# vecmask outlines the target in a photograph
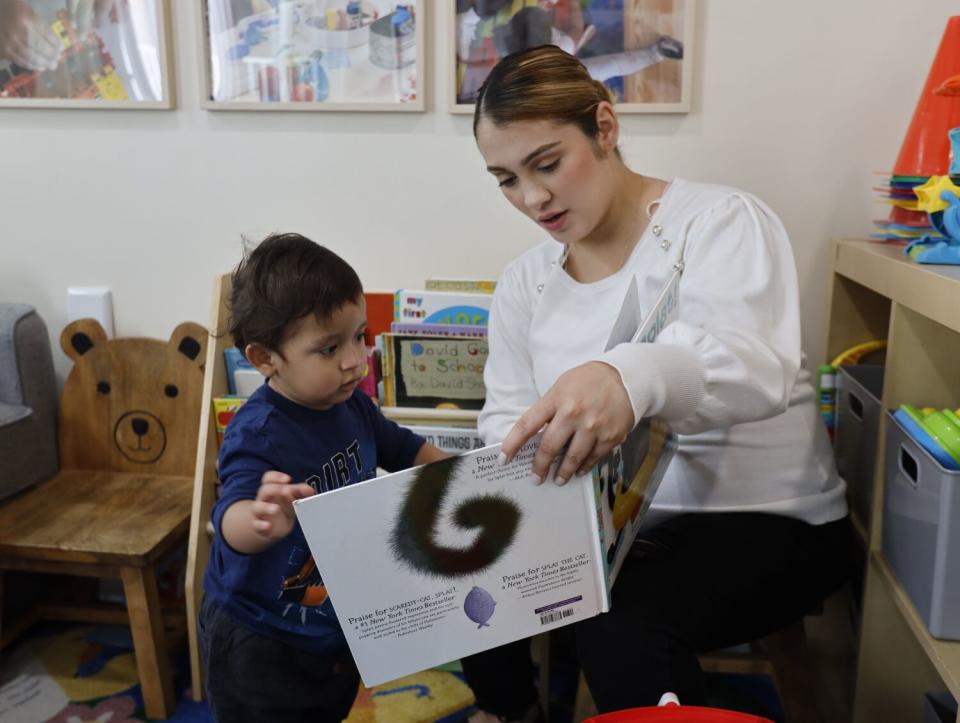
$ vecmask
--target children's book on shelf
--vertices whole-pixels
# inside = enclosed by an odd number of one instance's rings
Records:
[[[249,397],[264,381],[264,377],[245,357],[237,347],[231,346],[224,350],[224,357],[227,374],[228,391],[231,396]]]
[[[384,406],[468,409],[481,409],[485,398],[483,371],[488,354],[487,338],[467,337],[441,337],[387,333],[378,337],[381,364],[382,400]]]
[[[230,396],[213,397],[214,416],[217,441],[219,447],[222,443],[225,431],[229,423],[248,397]]]
[[[461,429],[476,429],[478,420],[479,410],[475,409],[403,407],[389,406],[382,406],[381,411],[385,417],[403,426],[416,426],[420,425],[449,427]]]
[[[484,293],[491,294],[495,291],[496,285],[496,280],[478,279],[442,278],[428,278],[425,282],[425,290],[430,291],[460,292],[473,293]]]
[[[487,325],[492,295],[487,293],[473,293],[419,290],[415,289],[400,289],[394,293],[394,323],[417,323],[471,325]]]
[[[448,453],[455,454],[482,448],[484,445],[476,428],[461,428],[450,426],[435,426],[419,424],[403,425],[422,437],[429,443]]]
[[[440,324],[426,323],[403,323],[393,322],[390,326],[389,332],[396,334],[414,334],[428,336],[455,336],[481,338],[487,338],[487,325],[479,325]]]
[[[589,473],[571,479],[566,485],[536,484],[532,464],[540,439],[535,436],[507,465],[498,464],[500,445],[493,445],[295,502],[296,513],[365,684],[370,686],[608,611],[612,585],[676,448],[676,438],[662,421],[646,419],[636,426],[624,443],[607,453]],[[631,285],[609,344],[629,342],[670,320],[661,304],[676,304],[675,277],[673,293],[665,292],[638,329],[636,282]]]
[[[390,325],[394,318],[394,292],[365,291],[364,295],[366,303],[367,325],[365,333],[366,344],[370,347],[374,346],[376,336],[384,332],[390,331]]]
[[[379,361],[379,353],[375,347],[368,347],[364,372],[364,376],[358,386],[358,389],[375,400],[378,400],[378,383],[380,376],[379,370],[380,366]]]

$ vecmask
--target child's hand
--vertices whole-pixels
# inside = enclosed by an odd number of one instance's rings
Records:
[[[275,471],[268,471],[263,474],[260,487],[251,508],[254,531],[263,537],[274,541],[286,537],[294,527],[296,520],[293,505],[294,500],[312,496],[316,491],[307,483],[294,484],[290,475]]]

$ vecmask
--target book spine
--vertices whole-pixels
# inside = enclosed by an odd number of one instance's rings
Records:
[[[438,336],[463,336],[479,338],[487,337],[487,329],[485,325],[480,326],[460,325],[452,324],[414,323],[392,322],[390,332],[396,334],[412,334]]]
[[[583,481],[582,488],[585,499],[584,509],[588,511],[587,525],[591,531],[594,579],[600,604],[600,613],[607,613],[610,608],[610,584],[604,561],[604,554],[599,520],[600,512],[597,508],[597,497],[595,490],[594,470],[591,470]]]
[[[475,293],[485,293],[492,294],[496,286],[496,281],[492,280],[448,279],[427,279],[425,283],[425,290],[430,291],[458,292]]]

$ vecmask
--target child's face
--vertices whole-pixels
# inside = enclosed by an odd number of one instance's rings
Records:
[[[361,297],[357,302],[346,304],[325,320],[320,321],[312,314],[299,320],[281,346],[282,356],[271,350],[268,370],[260,369],[269,379],[270,386],[285,397],[310,408],[325,409],[349,399],[363,377],[366,359],[364,336],[366,321],[365,300]]]

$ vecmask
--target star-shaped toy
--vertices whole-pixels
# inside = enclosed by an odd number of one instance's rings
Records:
[[[923,184],[913,188],[919,202],[916,209],[930,214],[945,210],[948,204],[941,197],[941,191],[951,191],[960,197],[960,188],[953,184],[949,176],[932,176]]]

